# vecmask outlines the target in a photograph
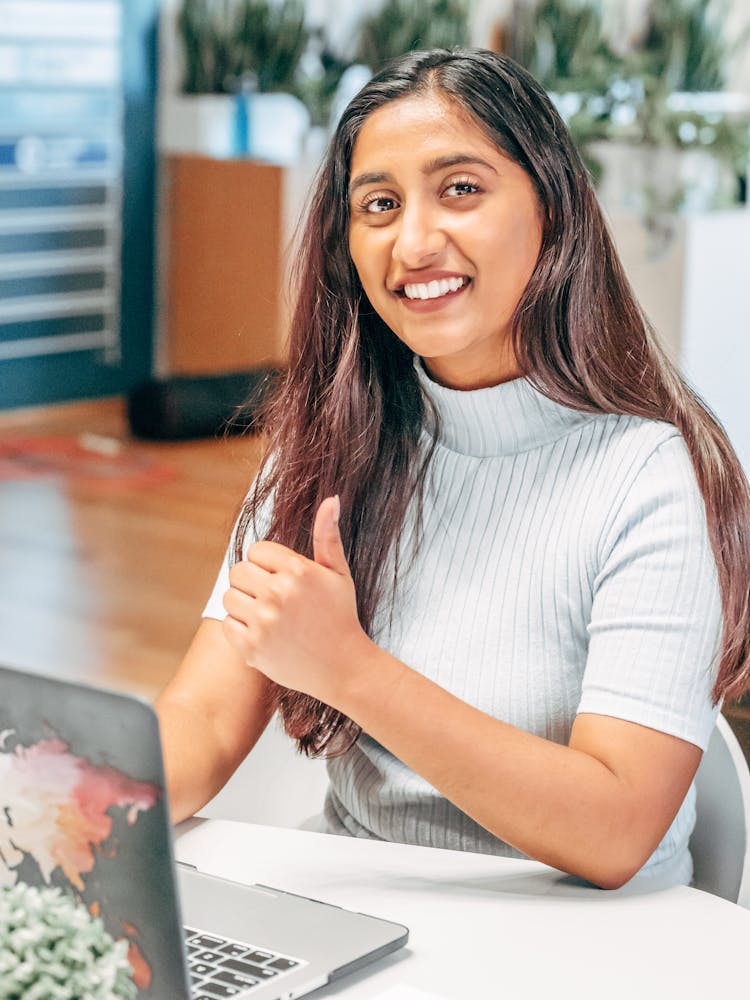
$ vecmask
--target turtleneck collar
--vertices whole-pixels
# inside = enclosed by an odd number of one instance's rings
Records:
[[[469,456],[480,457],[508,455],[524,452],[553,441],[568,434],[577,427],[593,419],[595,415],[564,407],[541,394],[524,378],[519,378],[491,387],[466,391],[451,389],[434,382],[424,369],[420,357],[415,355],[414,364],[422,390],[434,404],[441,421],[439,443],[450,450]]]

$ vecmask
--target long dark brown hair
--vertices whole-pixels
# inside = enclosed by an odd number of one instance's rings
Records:
[[[364,87],[343,112],[314,187],[295,265],[297,299],[291,322],[288,368],[262,419],[269,436],[265,461],[240,517],[234,555],[241,558],[243,540],[262,504],[272,508],[267,537],[311,557],[313,517],[323,498],[338,493],[341,499],[341,532],[356,590],[361,625],[370,633],[379,603],[394,591],[399,566],[401,534],[409,504],[416,495],[416,522],[419,535],[424,480],[431,453],[420,445],[420,431],[427,415],[409,350],[382,321],[366,298],[348,250],[350,162],[358,133],[371,113],[389,102],[428,91],[440,94],[464,111],[503,152],[524,169],[534,183],[546,218],[537,265],[513,315],[514,350],[522,372],[539,391],[561,405],[588,412],[626,414],[673,423],[685,439],[703,498],[722,598],[723,634],[718,674],[713,691],[714,700],[740,697],[750,681],[750,491],[746,477],[721,426],[664,353],[634,298],[584,167],[565,126],[544,91],[528,73],[508,58],[483,50],[411,52],[387,65]],[[307,754],[342,752],[359,735],[358,727],[341,713],[304,694],[275,686],[271,693],[288,733]]]

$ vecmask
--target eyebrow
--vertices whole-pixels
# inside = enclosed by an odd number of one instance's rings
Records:
[[[425,163],[421,171],[424,176],[428,176],[440,170],[463,164],[472,164],[484,166],[497,175],[497,170],[486,160],[473,154],[459,153],[433,158]],[[370,172],[357,175],[352,181],[349,188],[350,196],[357,188],[370,184],[377,184],[393,181],[393,175],[386,172]]]

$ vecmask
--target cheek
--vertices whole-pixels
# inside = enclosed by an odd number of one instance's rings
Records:
[[[348,245],[350,256],[361,282],[363,286],[367,289],[368,280],[367,275],[367,256],[363,251],[360,240],[355,236],[350,233]]]
[[[537,220],[524,217],[505,225],[500,231],[501,235],[493,241],[495,258],[503,262],[502,269],[496,278],[507,287],[511,286],[523,290],[531,276],[537,261],[541,245],[541,232]],[[488,253],[494,252],[488,248]]]
[[[382,293],[385,280],[387,264],[383,264],[384,258],[383,253],[373,240],[365,240],[355,234],[349,234],[349,253],[362,285],[369,299]]]

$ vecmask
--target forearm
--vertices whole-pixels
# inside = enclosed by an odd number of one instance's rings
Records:
[[[243,662],[225,641],[221,622],[209,619],[202,622],[176,674],[156,700],[155,707],[159,718],[172,820],[178,822],[202,807],[218,792],[253,747],[264,730],[272,713],[266,678]]]
[[[374,738],[490,832],[529,856],[605,886],[619,884],[632,874],[633,855],[631,802],[620,778],[601,761],[576,749],[556,744],[499,721],[465,703],[370,643],[364,649],[357,675],[342,694],[340,708]],[[371,677],[378,677],[378,697],[373,699]]]
[[[236,765],[224,751],[211,723],[187,704],[167,699],[157,700],[156,707],[159,718],[171,819],[176,823],[198,811],[220,790],[231,775]]]

